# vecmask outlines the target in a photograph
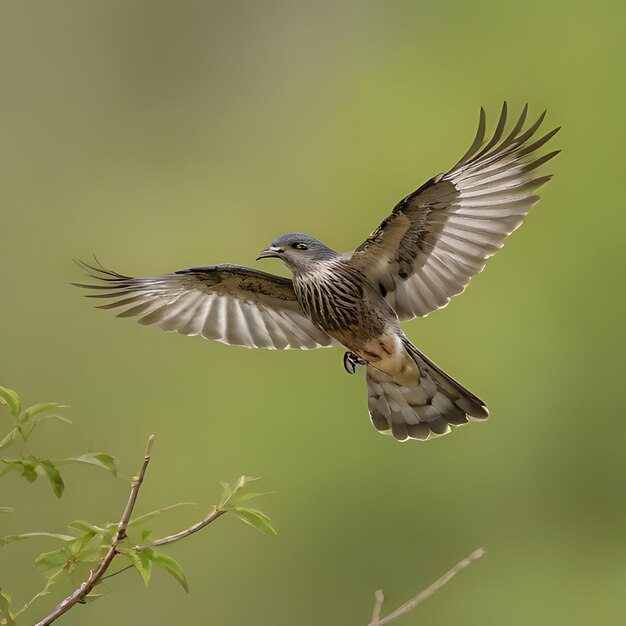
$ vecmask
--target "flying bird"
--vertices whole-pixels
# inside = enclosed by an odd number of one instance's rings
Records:
[[[119,317],[137,316],[139,323],[240,346],[271,349],[345,347],[344,366],[352,374],[358,365],[365,365],[370,419],[376,429],[401,441],[412,439],[423,440],[450,432],[452,427],[489,417],[485,404],[425,356],[404,334],[399,322],[423,316],[448,304],[484,266],[539,199],[533,192],[551,178],[537,175],[536,169],[558,154],[558,150],[538,157],[537,152],[559,129],[536,138],[546,112],[526,128],[527,105],[510,131],[506,132],[507,107],[505,102],[493,135],[485,141],[486,119],[481,107],[477,134],[467,153],[448,171],[441,173],[404,198],[360,246],[350,253],[339,253],[305,233],[289,233],[274,240],[257,259],[280,258],[292,273],[291,279],[232,264],[200,266],[154,277],[132,278],[95,265],[81,264],[99,284],[77,285],[98,291],[90,297],[115,299],[99,308],[125,307]]]

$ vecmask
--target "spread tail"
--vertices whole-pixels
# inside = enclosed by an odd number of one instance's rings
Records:
[[[395,382],[393,378],[370,365],[367,366],[368,406],[372,422],[377,430],[391,434],[399,441],[414,439],[425,440],[434,435],[447,434],[451,429],[450,425],[459,426],[470,421],[485,420],[488,416],[488,411],[484,403],[448,375],[407,340],[404,347],[417,364],[420,374],[420,380],[416,385],[407,387]]]

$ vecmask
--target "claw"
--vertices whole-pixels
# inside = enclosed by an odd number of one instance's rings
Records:
[[[357,365],[365,365],[368,363],[357,355],[349,351],[344,354],[343,363],[345,370],[350,374],[355,374]]]

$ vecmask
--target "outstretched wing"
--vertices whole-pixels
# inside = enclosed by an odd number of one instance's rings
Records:
[[[505,102],[494,135],[483,148],[485,133],[485,113],[481,107],[478,133],[468,152],[452,169],[433,178],[401,201],[381,224],[353,254],[349,262],[361,271],[383,294],[402,320],[423,316],[446,305],[451,297],[462,292],[472,276],[482,271],[487,259],[501,248],[506,237],[520,225],[524,217],[539,198],[532,192],[549,180],[550,176],[537,176],[535,169],[557,155],[558,150],[539,157],[535,154],[559,129],[554,130],[532,141],[545,116],[545,112],[528,129],[523,130],[527,112],[527,105],[511,132],[502,140],[507,118],[507,107]]]
[[[303,313],[295,296],[291,280],[240,266],[226,264],[192,268],[160,276],[144,278],[132,278],[98,267],[80,263],[90,277],[98,280],[100,284],[77,284],[77,286],[104,292],[89,295],[95,298],[115,298],[114,301],[99,307],[105,309],[125,307],[118,317],[139,316],[139,324],[156,325],[167,331],[176,331],[186,335],[198,335],[228,344],[250,347],[274,349],[331,347],[340,345],[311,322]]]

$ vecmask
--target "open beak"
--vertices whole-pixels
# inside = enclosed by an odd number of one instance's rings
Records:
[[[274,246],[270,246],[270,247],[262,251],[256,260],[264,259],[269,258],[279,258],[280,254],[284,252],[284,249],[279,247]]]

